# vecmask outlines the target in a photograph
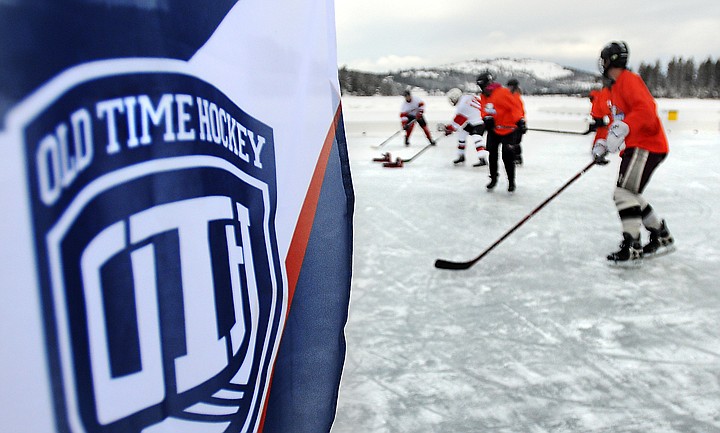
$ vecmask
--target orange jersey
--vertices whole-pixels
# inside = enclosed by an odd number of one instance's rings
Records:
[[[513,132],[517,127],[517,122],[524,117],[523,107],[520,101],[505,87],[500,86],[492,90],[491,96],[482,95],[481,99],[483,103],[483,116],[490,114],[484,111],[487,104],[492,103],[497,113],[493,115],[495,122],[494,132],[500,135],[507,135]]]
[[[594,90],[590,92],[591,106],[590,114],[592,118],[603,118],[606,116],[611,117],[610,98],[611,93],[609,87],[604,87],[599,90]],[[599,126],[596,131],[594,142],[598,139],[607,137],[608,126]]]
[[[591,116],[594,118],[601,118],[605,116],[610,116],[611,114],[610,106],[609,102],[610,98],[610,90],[608,87],[604,87],[599,90],[594,90],[590,93],[592,102],[591,107]]]
[[[623,70],[611,87],[611,99],[613,116],[613,120],[621,120],[628,125],[630,131],[625,140],[626,148],[636,147],[657,153],[668,153],[669,149],[667,138],[658,115],[655,101],[640,76],[628,70]]]
[[[525,112],[524,105],[520,92],[511,92],[511,93],[517,100],[520,105],[522,112],[523,117],[525,116]]]

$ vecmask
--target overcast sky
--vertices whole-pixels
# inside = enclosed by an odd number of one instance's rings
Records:
[[[603,46],[612,40],[625,40],[630,48],[630,66],[636,68],[641,62],[652,63],[659,59],[663,67],[672,57],[694,58],[696,65],[710,57],[716,61],[720,56],[720,2],[711,0],[630,0],[610,2],[596,2],[572,0],[491,2],[480,0],[335,0],[339,66],[363,71],[382,72],[421,66],[437,66],[458,61],[504,57],[546,60],[592,72],[597,71],[597,59]]]

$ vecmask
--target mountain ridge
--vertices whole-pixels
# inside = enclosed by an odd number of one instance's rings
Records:
[[[384,74],[377,74],[341,69],[341,89],[343,85],[343,71],[350,74],[354,72],[364,75],[366,79],[374,75],[382,79],[377,93],[391,95],[400,93],[407,88],[421,89],[429,93],[443,93],[456,86],[464,91],[477,91],[476,78],[480,72],[489,71],[495,75],[496,81],[504,84],[511,78],[517,79],[525,94],[587,94],[592,88],[597,87],[599,74],[564,66],[554,62],[528,58],[521,59],[504,57],[491,59],[474,59],[446,64],[434,67],[410,68]],[[344,90],[353,93],[352,86],[345,86]]]

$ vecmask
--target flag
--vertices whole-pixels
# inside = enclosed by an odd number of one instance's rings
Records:
[[[353,194],[342,115],[335,48],[333,0],[219,1],[105,1],[10,2],[0,6],[0,183],[2,249],[0,327],[2,389],[0,432],[114,433],[319,432],[331,430],[345,353],[344,326],[347,319],[351,275]]]

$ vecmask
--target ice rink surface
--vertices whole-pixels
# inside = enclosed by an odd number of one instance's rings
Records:
[[[658,100],[658,111],[668,132],[671,151],[666,161],[658,168],[644,195],[668,225],[676,240],[677,252],[650,260],[635,270],[609,267],[604,255],[616,249],[621,239],[620,224],[612,199],[619,158],[614,156],[610,165],[593,167],[473,267],[463,271],[438,270],[432,265],[436,259],[465,260],[474,258],[590,162],[591,136],[529,131],[522,140],[524,165],[517,170],[517,191],[510,195],[502,167],[497,189],[487,193],[488,167],[474,168],[475,154],[469,150],[467,164],[455,167],[456,137],[447,137],[402,168],[386,168],[371,159],[387,152],[407,159],[427,143],[418,127],[413,133],[411,147],[404,147],[400,134],[380,149],[374,147],[400,128],[398,113],[402,97],[343,97],[343,109],[356,200],[353,279],[349,319],[346,329],[347,354],[332,433],[537,433],[546,432],[641,433],[720,433],[720,101]],[[585,98],[525,97],[528,127],[583,131],[590,103]],[[426,96],[426,116],[435,135],[435,124],[450,122],[453,110],[444,96]]]

